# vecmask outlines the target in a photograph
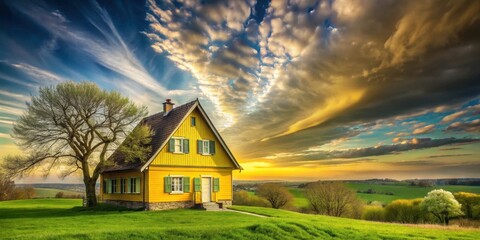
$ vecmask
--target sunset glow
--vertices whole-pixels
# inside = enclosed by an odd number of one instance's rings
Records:
[[[31,95],[36,96],[39,88],[67,81],[91,81],[106,89],[116,91],[147,107],[150,115],[159,112],[165,99],[170,97],[177,106],[198,98],[244,170],[233,175],[235,180],[293,180],[393,178],[397,179],[422,178],[480,177],[480,13],[480,1],[340,1],[162,1],[148,0],[143,4],[133,1],[122,3],[115,1],[5,1],[0,4],[0,157],[21,153],[10,133],[15,120],[21,116]],[[17,182],[43,181],[34,174]],[[81,182],[80,176],[70,176],[66,182]]]

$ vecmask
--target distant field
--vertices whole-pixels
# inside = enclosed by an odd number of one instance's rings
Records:
[[[447,228],[439,226],[418,226],[382,223],[315,215],[302,214],[289,211],[255,207],[233,206],[234,209],[246,211],[268,216],[268,219],[229,211],[209,212],[188,209],[161,211],[132,211],[111,207],[102,206],[93,210],[87,210],[80,207],[81,200],[68,199],[37,199],[0,202],[0,239],[177,239],[350,239],[480,239],[480,230],[451,227]]]
[[[353,189],[363,191],[367,191],[369,188],[377,192],[377,194],[358,193],[358,196],[362,199],[366,201],[379,201],[384,203],[388,203],[396,199],[405,199],[422,198],[427,195],[428,192],[435,189],[442,189],[453,192],[465,192],[480,193],[480,186],[471,186],[449,185],[429,187],[410,186],[406,184],[399,184],[385,185],[379,184],[357,183],[350,183],[346,184]],[[381,193],[391,192],[395,195],[386,195]]]
[[[355,190],[366,191],[371,189],[378,193],[373,194],[361,193],[357,193],[357,196],[365,202],[378,201],[382,203],[387,204],[396,199],[406,199],[423,198],[430,191],[434,189],[442,189],[450,191],[454,193],[457,192],[465,192],[480,193],[480,186],[468,186],[450,185],[430,187],[426,187],[410,186],[406,184],[401,184],[397,183],[384,185],[380,184],[356,183],[347,183],[347,186]],[[297,207],[301,207],[308,206],[308,202],[304,195],[304,189],[296,188],[289,188],[289,191],[295,196],[294,205]],[[390,192],[395,195],[386,195],[385,192]]]
[[[57,193],[60,192],[64,192],[65,195],[74,195],[83,194],[84,193],[72,191],[62,189],[44,188],[35,188],[35,192],[36,194],[35,198],[54,198]]]

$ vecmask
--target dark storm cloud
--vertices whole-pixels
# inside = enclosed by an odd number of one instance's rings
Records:
[[[328,159],[350,159],[368,157],[394,154],[398,154],[402,152],[413,150],[430,148],[458,144],[468,144],[480,142],[480,139],[464,138],[454,138],[432,139],[430,138],[415,138],[411,139],[405,139],[400,143],[389,145],[382,145],[371,147],[342,150],[337,150],[327,151],[323,150],[315,151],[306,151],[287,154],[279,154],[275,156],[271,156],[266,158],[274,159],[280,163],[284,161],[293,162],[305,162],[318,161]],[[430,156],[426,158],[454,157],[467,156],[472,154],[456,154],[454,155]],[[358,161],[367,161],[364,159],[358,159]]]

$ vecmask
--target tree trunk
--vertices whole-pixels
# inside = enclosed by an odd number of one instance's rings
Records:
[[[88,180],[84,181],[85,183],[86,202],[86,207],[93,207],[97,205],[96,190],[96,178],[95,180],[91,178]]]

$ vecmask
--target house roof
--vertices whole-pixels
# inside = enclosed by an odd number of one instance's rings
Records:
[[[174,108],[165,115],[164,112],[160,112],[142,119],[139,124],[144,124],[149,125],[153,133],[151,143],[151,151],[147,157],[148,161],[145,163],[139,163],[125,162],[125,157],[118,149],[109,157],[115,163],[114,166],[109,167],[102,172],[107,172],[127,170],[137,170],[144,171],[150,164],[156,156],[163,148],[174,133],[179,128],[181,124],[196,107],[198,108],[206,120],[212,130],[217,137],[237,169],[241,169],[241,167],[233,156],[211,121],[208,117],[197,99],[182,105]]]

